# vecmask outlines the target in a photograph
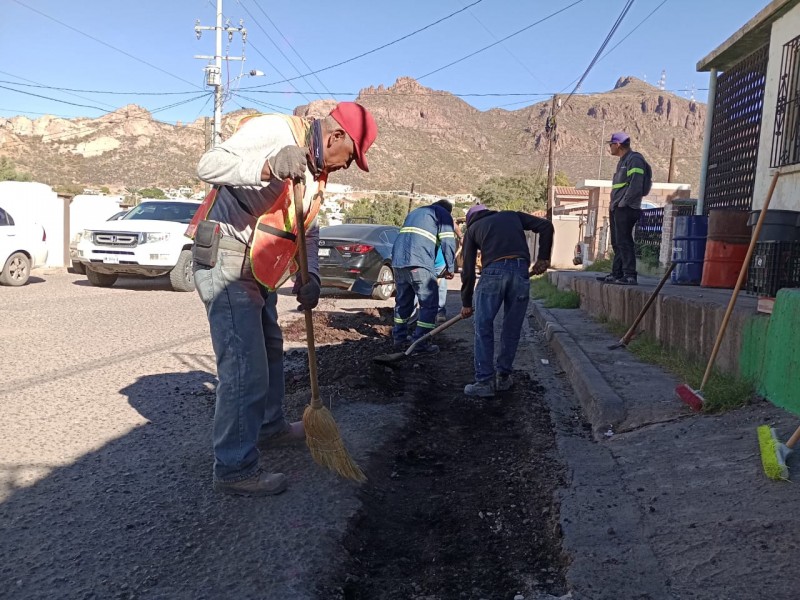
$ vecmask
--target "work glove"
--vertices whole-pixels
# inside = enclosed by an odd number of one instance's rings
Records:
[[[529,274],[532,275],[540,275],[546,272],[550,265],[550,261],[548,260],[538,259],[530,269]]]
[[[299,310],[310,310],[316,307],[318,304],[321,292],[321,287],[319,278],[314,274],[310,272],[307,284],[303,284],[299,275],[296,280],[292,291],[296,294],[297,300],[300,303]]]
[[[283,180],[290,179],[294,181],[301,180],[305,177],[305,173],[307,165],[307,148],[290,145],[284,147],[273,157],[268,160],[269,166],[273,177]]]

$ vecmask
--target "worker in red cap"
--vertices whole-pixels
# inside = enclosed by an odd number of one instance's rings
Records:
[[[286,476],[268,472],[259,466],[260,452],[280,444],[304,442],[303,422],[288,423],[284,413],[284,383],[283,340],[277,312],[277,289],[289,277],[288,265],[296,250],[293,219],[284,232],[282,219],[274,226],[264,226],[264,217],[277,212],[277,206],[289,206],[288,215],[295,214],[290,182],[305,182],[306,244],[310,275],[308,283],[296,285],[294,291],[303,310],[317,306],[320,294],[318,258],[319,231],[315,219],[327,175],[355,163],[362,171],[368,171],[366,153],[377,137],[377,124],[368,110],[354,102],[339,103],[326,118],[313,119],[277,114],[247,116],[230,138],[203,154],[197,169],[199,178],[215,187],[201,206],[187,233],[193,237],[194,282],[206,309],[219,378],[213,427],[214,468],[213,489],[228,494],[250,496],[276,495],[287,488]]]

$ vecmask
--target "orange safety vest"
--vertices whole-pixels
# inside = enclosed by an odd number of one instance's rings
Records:
[[[298,249],[297,244],[298,229],[295,220],[295,209],[291,182],[286,181],[282,191],[270,208],[258,218],[250,243],[250,255],[252,271],[256,279],[271,291],[278,289],[298,268],[295,258]],[[193,239],[199,222],[208,218],[218,195],[219,186],[214,186],[198,209],[187,229],[185,235]],[[311,123],[304,118],[282,115],[289,124],[296,142],[300,146],[304,145],[306,135]],[[318,214],[323,196],[326,179],[324,175],[319,179],[319,186],[304,220],[303,226],[306,231]],[[251,118],[262,115],[256,114],[244,117],[237,125],[236,130]]]

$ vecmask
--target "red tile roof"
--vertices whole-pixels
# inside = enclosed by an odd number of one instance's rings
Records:
[[[562,186],[554,186],[555,196],[562,197],[575,197],[578,199],[588,199],[589,195],[589,189],[578,189],[574,187]]]

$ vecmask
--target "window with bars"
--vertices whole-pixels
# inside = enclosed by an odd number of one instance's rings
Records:
[[[778,167],[800,163],[800,35],[784,45],[782,55],[780,76],[776,104],[776,113],[771,156],[771,167]]]

